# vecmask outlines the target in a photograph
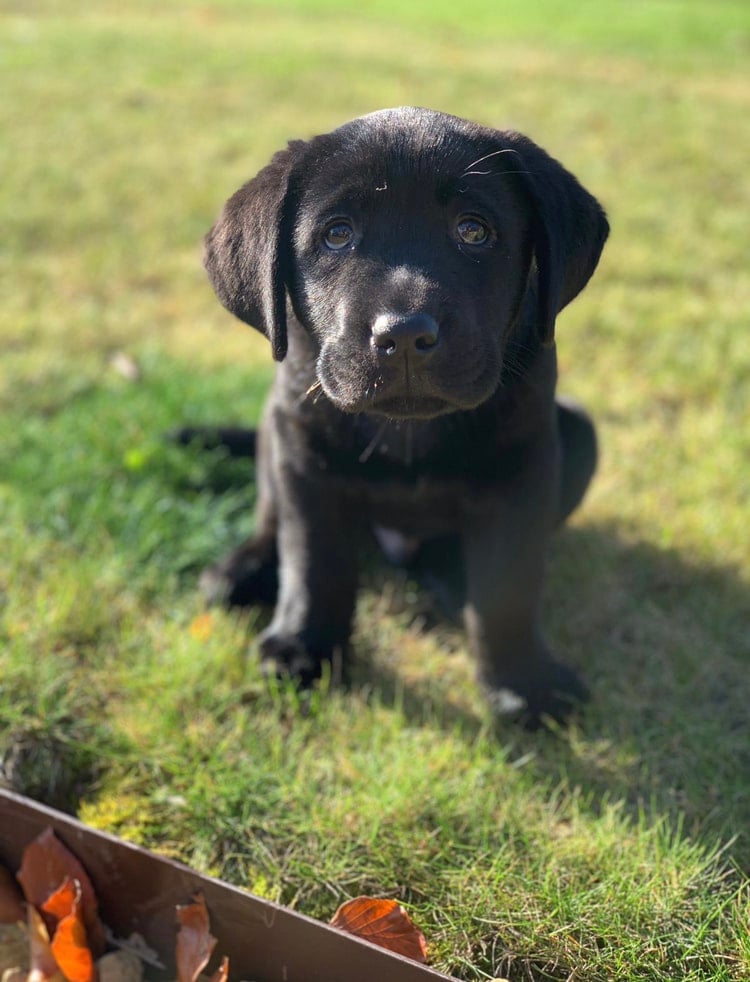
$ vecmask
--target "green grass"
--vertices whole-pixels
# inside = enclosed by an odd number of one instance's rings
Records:
[[[738,980],[750,977],[749,907],[750,829],[750,462],[750,275],[747,262],[750,8],[739,2],[434,2],[284,0],[280,3],[0,0],[0,227],[0,514],[0,758],[5,779],[29,794],[312,915],[328,918],[342,898],[360,893],[398,895],[428,936],[432,964],[463,979]],[[404,103],[427,105],[527,132],[571,168],[608,207],[614,231],[595,281],[558,323],[562,388],[584,400],[598,420],[603,451],[600,472],[585,506],[552,547],[545,623],[557,651],[586,675],[594,699],[584,719],[565,733],[529,735],[487,719],[460,632],[424,625],[424,605],[408,582],[373,579],[360,604],[354,683],[349,691],[322,689],[306,699],[264,686],[247,649],[264,614],[201,616],[196,573],[251,528],[252,464],[170,447],[162,434],[183,421],[256,419],[272,369],[263,338],[229,319],[214,299],[200,266],[200,240],[226,197],[290,137],[318,132],[370,109]],[[112,365],[118,351],[137,360],[141,378],[129,383]]]

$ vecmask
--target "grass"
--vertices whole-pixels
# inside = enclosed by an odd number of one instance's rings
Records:
[[[431,964],[462,979],[741,980],[749,976],[750,758],[747,741],[750,643],[750,352],[747,250],[750,13],[743,2],[538,3],[408,4],[382,0],[351,8],[340,0],[97,3],[1,2],[2,104],[0,379],[0,755],[6,782],[105,827],[317,917],[328,918],[342,898],[360,893],[397,895],[429,937]],[[584,673],[595,695],[585,718],[565,733],[531,735],[491,723],[476,691],[462,636],[442,626],[425,627],[424,606],[408,582],[373,580],[360,605],[354,685],[346,692],[323,687],[307,699],[264,685],[246,651],[264,614],[202,616],[196,573],[250,528],[252,465],[173,448],[161,436],[182,421],[256,419],[272,369],[263,340],[223,314],[200,270],[200,240],[225,198],[289,137],[317,132],[372,108],[417,103],[523,130],[565,162],[608,207],[614,232],[592,286],[559,321],[562,387],[588,404],[599,423],[604,458],[592,494],[551,552],[546,619],[556,650]],[[140,366],[136,382],[122,377],[112,359],[122,351]]]

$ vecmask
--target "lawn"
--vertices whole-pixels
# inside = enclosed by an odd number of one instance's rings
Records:
[[[106,829],[325,920],[342,900],[361,893],[396,896],[407,906],[428,938],[431,965],[464,980],[738,980],[750,978],[750,336],[750,168],[750,8],[744,0],[663,0],[406,2],[147,0],[0,0],[0,228],[0,283],[0,756],[5,783]],[[273,370],[264,340],[222,311],[200,268],[201,239],[227,196],[289,138],[310,135],[374,108],[405,103],[429,106],[527,133],[567,165],[608,208],[613,234],[590,287],[557,322],[562,389],[587,404],[600,426],[602,465],[584,506],[553,544],[548,573],[546,627],[557,651],[584,675],[594,695],[585,715],[564,732],[529,734],[491,720],[476,689],[461,632],[431,622],[412,583],[373,571],[359,607],[354,680],[345,691],[324,684],[308,698],[262,682],[251,648],[263,612],[203,614],[197,574],[251,528],[252,463],[170,446],[163,434],[184,422],[256,420]]]

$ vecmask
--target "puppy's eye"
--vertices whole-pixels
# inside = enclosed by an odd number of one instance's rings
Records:
[[[354,230],[350,223],[345,221],[336,221],[327,228],[323,236],[323,240],[327,248],[334,251],[339,251],[347,247],[353,242],[354,236]]]
[[[484,222],[474,217],[464,217],[459,220],[456,226],[456,233],[460,241],[468,245],[482,245],[488,242],[490,238],[490,229]]]

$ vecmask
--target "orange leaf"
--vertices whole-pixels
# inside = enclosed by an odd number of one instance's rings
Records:
[[[414,924],[404,909],[395,900],[359,897],[342,904],[332,918],[331,925],[421,963],[426,963],[427,946],[424,935]]]
[[[17,875],[28,903],[43,908],[45,902],[68,878],[78,881],[81,894],[80,901],[82,916],[90,946],[95,955],[99,955],[105,948],[104,931],[98,915],[98,904],[91,881],[79,861],[57,838],[50,827],[24,849],[21,869]]]
[[[86,931],[81,914],[81,888],[79,882],[68,877],[59,888],[43,904],[42,911],[54,917],[58,921],[51,944],[52,953],[62,973],[69,982],[92,982],[96,977],[93,957],[88,945]]]
[[[29,939],[30,945],[30,969],[27,982],[45,982],[52,979],[61,979],[60,971],[51,950],[47,928],[41,916],[29,902],[27,906]]]
[[[0,866],[0,923],[11,924],[26,920],[26,914],[22,900],[21,893],[11,873],[4,867]]]
[[[199,641],[204,642],[210,638],[213,632],[213,616],[209,611],[194,618],[190,625],[190,633],[193,638]]]
[[[196,893],[191,904],[177,907],[177,916],[180,927],[177,937],[176,948],[176,957],[178,982],[194,982],[207,963],[217,941],[209,932],[209,920],[204,898],[201,893]]]
[[[52,916],[57,922],[75,912],[80,904],[81,888],[79,882],[67,876],[54,892],[48,896],[41,906],[41,911]]]

